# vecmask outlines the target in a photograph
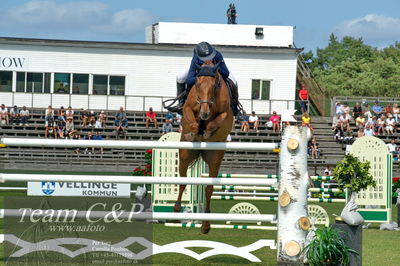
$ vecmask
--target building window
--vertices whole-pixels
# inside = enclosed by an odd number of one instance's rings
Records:
[[[110,76],[110,95],[125,95],[125,77],[123,76]]]
[[[93,94],[96,95],[107,95],[108,80],[108,76],[106,75],[93,75]]]
[[[25,92],[25,84],[26,76],[26,72],[17,72],[17,77],[16,92]]]
[[[27,83],[26,92],[42,93],[43,89],[43,73],[27,73]]]
[[[0,71],[0,92],[11,92],[12,90],[12,80],[13,72],[11,71]]]
[[[17,72],[17,77],[16,92],[43,93],[50,93],[50,84],[51,74],[49,73],[43,73]]]
[[[270,81],[268,80],[252,80],[252,99],[255,100],[269,100],[270,96]]]
[[[54,76],[54,93],[69,94],[70,92],[70,82],[71,74],[65,73],[55,73]]]
[[[72,93],[75,94],[88,94],[89,80],[89,75],[87,74],[73,74],[73,80]]]
[[[46,93],[50,93],[51,87],[51,73],[44,73],[44,83],[43,92]]]

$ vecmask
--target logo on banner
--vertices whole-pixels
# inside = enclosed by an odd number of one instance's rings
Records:
[[[41,184],[42,192],[46,195],[51,195],[55,190],[55,182],[41,182]]]

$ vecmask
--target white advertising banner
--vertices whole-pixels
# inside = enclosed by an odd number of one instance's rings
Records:
[[[87,182],[28,182],[28,196],[69,196],[92,197],[130,197],[130,184],[113,183]]]

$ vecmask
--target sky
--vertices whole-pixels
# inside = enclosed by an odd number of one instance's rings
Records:
[[[281,1],[259,0],[151,0],[145,1],[139,0],[0,0],[0,37],[40,38],[51,39],[128,42],[141,43],[145,40],[144,28],[154,23],[161,22],[227,23],[226,13],[229,3],[235,3],[238,14],[237,20],[238,24],[295,26],[294,39],[296,47],[303,48],[307,51],[326,47],[330,34],[333,33],[341,39],[343,36],[362,37],[365,43],[375,47],[382,48],[400,41],[400,0],[285,0]]]

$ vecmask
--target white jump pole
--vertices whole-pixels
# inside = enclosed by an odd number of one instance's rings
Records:
[[[238,174],[224,173],[220,173],[219,172],[218,177],[229,178],[275,178],[279,179],[280,176],[279,175],[275,175],[257,174]],[[333,177],[331,176],[310,176],[311,179],[315,181],[328,181],[333,180]],[[208,177],[208,174],[202,174],[202,177]]]
[[[269,222],[276,221],[276,215],[264,214],[237,214],[215,213],[180,213],[158,212],[128,212],[119,213],[118,219],[137,220],[188,220],[211,221],[235,221],[258,222]],[[60,210],[16,209],[0,209],[0,218],[9,217],[19,217],[27,219],[32,216],[38,218],[47,216],[51,213],[55,217],[70,219],[77,218],[88,218],[93,220],[95,218],[104,218],[114,212],[110,211],[87,211],[65,210]]]
[[[137,141],[115,140],[103,140],[99,141],[87,140],[48,139],[26,138],[0,138],[0,144],[7,146],[36,147],[45,147],[84,148],[102,148],[141,149],[183,149],[206,150],[225,150],[248,151],[272,151],[278,148],[278,143],[267,143],[221,142],[173,142],[168,141],[164,142],[150,141]]]
[[[265,230],[276,231],[278,227],[274,226],[266,226],[246,225],[233,225],[215,224],[211,224],[211,228],[228,229],[239,229],[258,230]],[[164,225],[167,227],[171,227],[188,228],[201,228],[201,224],[191,223],[165,223]]]
[[[163,177],[141,176],[107,176],[85,175],[66,175],[24,174],[10,174],[0,173],[0,182],[17,181],[48,181],[71,182],[93,182],[110,183],[108,182],[117,183],[144,184],[165,184],[210,185],[249,185],[247,184],[264,186],[276,184],[277,180],[271,179],[246,179],[234,178],[230,179],[218,178],[191,178],[187,177],[183,178],[179,177]]]

